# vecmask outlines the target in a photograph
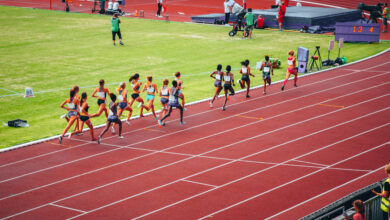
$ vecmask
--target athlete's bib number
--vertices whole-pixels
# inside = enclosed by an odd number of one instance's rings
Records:
[[[154,93],[154,88],[152,87],[148,87],[147,90],[148,93]]]
[[[219,73],[217,75],[216,73],[216,77],[215,75],[216,80],[221,80],[221,77]]]
[[[169,96],[169,101],[172,103],[176,101],[175,96],[171,96],[173,95]]]
[[[230,82],[231,80],[230,76],[224,76],[224,81],[226,82]]]
[[[103,98],[105,98],[105,92],[97,92],[98,97]]]
[[[270,72],[270,68],[268,67],[264,67],[263,70],[265,73],[269,73]]]
[[[249,70],[245,67],[242,68],[242,73],[245,73],[245,75],[248,71]]]
[[[168,96],[168,89],[163,89],[162,92],[163,97],[164,96]]]
[[[75,106],[73,102],[71,103],[67,103],[68,107],[71,109],[75,109]]]
[[[121,95],[119,95],[118,98],[119,101],[123,101],[124,99],[125,98]]]
[[[293,65],[293,61],[292,60],[288,60],[288,65],[291,66]]]

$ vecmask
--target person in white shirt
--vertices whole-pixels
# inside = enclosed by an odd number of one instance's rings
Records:
[[[161,17],[161,12],[163,0],[157,0],[157,4],[158,8],[156,16],[159,17]]]
[[[230,9],[228,5],[228,1],[230,0],[225,0],[224,4],[225,20],[225,24],[228,24],[230,16]]]
[[[301,5],[300,0],[297,0],[297,1],[296,7],[302,7],[302,3]]]
[[[242,26],[243,26],[242,21],[246,13],[245,12],[244,8],[242,7],[233,0],[228,0],[228,7],[231,8],[231,12],[237,15],[237,21],[239,29],[240,31]]]

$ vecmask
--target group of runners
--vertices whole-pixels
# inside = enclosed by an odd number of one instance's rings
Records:
[[[114,93],[110,93],[102,78],[99,82],[99,86],[92,92],[91,97],[97,99],[98,112],[94,114],[89,113],[88,95],[85,91],[79,97],[79,87],[75,86],[70,90],[68,98],[62,102],[61,107],[69,112],[62,117],[66,119],[68,123],[62,134],[59,138],[60,145],[65,135],[71,127],[75,124],[75,130],[68,135],[69,140],[74,135],[81,135],[85,123],[89,128],[92,141],[96,141],[100,144],[102,136],[111,128],[111,132],[115,134],[115,125],[119,126],[119,138],[123,138],[122,133],[122,121],[119,119],[126,110],[128,113],[125,123],[129,125],[131,116],[133,112],[132,107],[135,101],[138,102],[138,107],[140,110],[140,117],[144,117],[143,113],[144,109],[151,112],[158,123],[159,127],[164,126],[166,118],[170,116],[174,107],[180,110],[180,124],[184,124],[183,117],[185,102],[183,91],[184,87],[180,72],[176,72],[170,88],[168,79],[164,79],[162,87],[158,90],[157,86],[153,81],[153,76],[146,76],[146,82],[143,86],[138,73],[132,75],[129,79],[129,84],[131,87],[131,93],[129,97],[125,82],[121,82]],[[215,71],[209,75],[215,79],[214,85],[216,89],[213,97],[209,104],[213,108],[213,103],[223,89],[225,94],[225,100],[222,109],[225,112],[227,102],[230,96],[235,94],[233,86],[235,86],[234,76],[230,65],[226,65],[226,71],[222,72],[222,66],[220,63]],[[250,90],[250,77],[256,77],[251,71],[249,59],[241,62],[242,67],[240,71],[241,77],[237,82],[243,90],[246,86],[246,98],[250,98],[249,94]],[[267,84],[271,86],[271,73],[273,76],[273,65],[270,61],[270,57],[266,56],[260,67],[264,84],[264,89],[263,94],[266,94]],[[296,58],[293,51],[289,51],[289,56],[287,61],[288,65],[286,76],[281,89],[283,91],[288,80],[292,73],[294,76],[294,86],[297,86],[297,81]],[[93,127],[90,118],[98,117],[104,112],[107,122],[105,129],[95,139]],[[161,113],[161,118],[156,114],[154,104],[156,93],[159,94],[162,108]],[[141,92],[146,92],[146,103],[140,95]],[[107,100],[109,96],[111,100],[107,108]]]
[[[115,125],[119,125],[119,138],[123,138],[122,133],[122,122],[119,117],[127,110],[128,114],[126,124],[130,124],[130,118],[133,111],[132,106],[135,101],[139,103],[137,108],[140,108],[140,117],[144,117],[142,110],[151,111],[159,126],[165,125],[164,120],[169,117],[174,107],[181,111],[181,118],[180,123],[184,125],[183,118],[183,114],[185,102],[184,94],[181,90],[183,89],[183,83],[180,79],[182,74],[179,71],[174,74],[175,78],[172,82],[172,87],[169,87],[169,80],[165,79],[159,91],[157,86],[153,81],[153,76],[146,76],[146,83],[142,86],[138,72],[129,78],[129,82],[132,90],[129,97],[125,82],[121,82],[115,93],[110,93],[107,87],[105,89],[105,82],[102,78],[99,82],[99,87],[94,90],[90,97],[96,98],[99,109],[97,113],[93,114],[89,114],[89,105],[87,102],[88,95],[85,91],[79,97],[79,87],[75,86],[70,90],[68,98],[62,102],[61,107],[69,112],[61,117],[66,119],[68,124],[59,138],[60,145],[65,135],[71,127],[75,124],[75,130],[68,135],[69,140],[72,135],[81,135],[85,123],[89,127],[92,141],[96,141],[100,144],[101,138],[107,131],[110,127],[113,134],[115,133]],[[107,122],[106,127],[97,138],[95,138],[92,124],[90,119],[99,116],[104,112]],[[155,113],[154,102],[157,92],[161,98],[160,101],[162,106],[161,119],[158,121],[159,115]],[[140,95],[141,92],[146,92],[146,103]],[[107,108],[107,100],[109,96],[111,100]],[[181,98],[181,103],[178,102]]]

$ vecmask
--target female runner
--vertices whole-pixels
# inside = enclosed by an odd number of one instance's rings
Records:
[[[94,114],[90,117],[96,117],[101,115],[104,110],[104,112],[106,117],[108,117],[108,113],[106,107],[106,96],[109,95],[109,91],[106,87],[105,89],[104,86],[105,83],[103,79],[102,78],[99,82],[99,87],[95,89],[93,93],[92,92],[92,97],[97,98],[98,98],[97,103],[99,107],[99,111],[95,114]],[[97,93],[97,97],[96,95]]]
[[[234,77],[232,72],[231,74],[231,67],[229,64],[226,68],[226,73],[223,74],[224,85],[225,99],[224,106],[223,104],[222,110],[225,111],[226,109],[226,104],[228,99],[228,91],[230,91],[230,93],[229,95],[234,95],[235,93],[234,88],[233,90],[232,84],[232,82],[234,87]]]
[[[117,114],[117,108],[119,104],[117,103],[116,102],[116,95],[112,93],[111,92],[110,97],[112,101],[109,105],[110,110],[109,115],[107,118],[107,122],[106,127],[99,136],[97,140],[98,144],[100,144],[101,140],[101,139],[104,134],[109,128],[111,124],[111,123],[115,123],[119,125],[119,138],[121,138],[122,140],[123,136],[121,135],[122,129],[122,123]]]
[[[249,64],[250,63],[249,60],[244,60],[246,61],[241,62],[242,67],[240,71],[240,74],[242,74],[242,78],[238,82],[240,85],[242,90],[243,89],[245,88],[245,84],[246,82],[247,91],[246,98],[250,98],[249,94],[250,86],[250,76],[256,77],[254,76],[256,75],[251,74]]]
[[[216,87],[216,90],[212,100],[210,103],[210,108],[214,107],[213,106],[213,103],[214,101],[218,96],[222,90],[222,77],[224,73],[220,70],[222,70],[222,66],[220,63],[217,67],[217,70],[210,74],[211,79],[212,78],[215,78],[216,82],[215,80],[214,86]]]
[[[138,106],[140,109],[140,117],[143,117],[143,111],[144,107],[148,112],[149,110],[149,108],[148,107],[144,105],[144,101],[143,100],[140,96],[140,88],[142,84],[142,82],[139,82],[139,74],[137,73],[135,74],[129,78],[129,82],[131,83],[132,89],[131,99],[130,99],[129,103],[130,109],[135,100],[140,103],[139,104]]]
[[[79,107],[79,101],[75,96],[75,92],[72,88],[72,90],[70,90],[70,97],[65,100],[61,105],[60,107],[67,110],[68,112],[68,116],[69,120],[67,125],[61,136],[59,138],[59,144],[61,144],[64,136],[68,130],[78,118],[77,110]],[[68,107],[64,107],[66,103]]]
[[[130,124],[130,118],[132,114],[132,109],[128,104],[127,96],[128,90],[126,90],[126,84],[125,82],[121,82],[119,86],[116,90],[118,93],[118,97],[117,97],[119,101],[118,117],[120,118],[124,110],[125,111],[129,111],[129,113],[126,122],[128,124]]]
[[[174,75],[175,77],[175,81],[177,81],[178,88],[179,94],[178,94],[180,99],[182,99],[182,104],[183,110],[186,110],[185,105],[185,100],[184,95],[181,90],[185,88],[181,85],[183,85],[183,81],[180,80],[181,76],[181,73],[180,72],[176,72]]]
[[[168,102],[169,108],[168,113],[160,120],[158,120],[158,125],[160,128],[163,124],[164,127],[165,123],[163,121],[168,117],[169,117],[172,111],[172,108],[175,107],[179,109],[180,111],[180,124],[185,124],[183,121],[183,107],[179,104],[179,100],[178,102],[180,88],[177,82],[178,81],[172,81],[172,85],[171,92],[169,98],[169,104]]]
[[[168,111],[168,103],[169,99],[170,89],[168,85],[170,80],[166,79],[163,81],[163,85],[160,89],[160,93],[162,109],[161,114],[163,118]]]
[[[78,96],[79,90],[79,88],[76,84],[73,88],[73,89],[75,92],[75,97],[79,100],[81,100],[79,94]],[[79,119],[76,119],[75,128],[74,127],[74,132],[77,132],[79,127]],[[68,119],[67,114],[62,115],[60,118],[65,118],[66,121],[69,122],[69,117]],[[77,109],[77,112],[78,116],[80,115],[79,113],[80,109]],[[81,133],[77,133],[81,135],[83,134]]]
[[[81,97],[80,104],[80,118],[81,122],[79,126],[79,129],[71,134],[69,137],[74,134],[78,134],[82,132],[84,124],[85,122],[90,129],[90,133],[92,141],[96,141],[96,139],[94,137],[93,126],[90,120],[90,116],[91,117],[88,112],[89,108],[89,106],[87,102],[87,93],[85,92],[83,92]]]
[[[295,75],[294,76],[294,86],[297,87],[298,74],[296,68],[296,57],[294,55],[294,51],[290,51],[288,54],[289,56],[287,62],[288,62],[288,66],[286,74],[286,77],[281,88],[282,91],[284,91],[285,86],[291,74]]]
[[[154,83],[152,83],[153,77],[151,76],[147,76],[147,82],[144,86],[142,92],[147,91],[147,94],[146,99],[148,102],[148,108],[151,109],[154,116],[157,121],[158,119],[158,114],[157,116],[154,109],[154,105],[155,93],[156,93],[158,89],[157,90],[157,85]]]
[[[268,83],[270,87],[271,83],[271,72],[273,76],[273,67],[271,62],[269,62],[269,56],[265,56],[265,61],[263,62],[262,63],[260,70],[261,71],[263,71],[263,75],[262,73],[264,84],[264,89],[263,93],[265,96],[266,92],[266,84]]]

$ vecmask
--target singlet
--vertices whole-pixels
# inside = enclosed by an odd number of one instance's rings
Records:
[[[269,75],[270,73],[270,67],[267,65],[269,64],[266,60],[265,62],[265,66],[263,68],[263,72],[264,74]]]
[[[216,81],[221,81],[221,73],[223,72],[219,71],[215,71],[214,74],[215,72],[215,77]]]
[[[127,90],[123,90],[121,87],[118,91],[119,95],[118,96],[118,100],[121,102],[126,102],[127,98],[127,91],[124,97],[123,95],[123,92]]]
[[[226,75],[224,75],[224,79],[225,83],[230,84],[231,84],[231,78],[230,73],[226,73]]]
[[[131,85],[133,89],[133,93],[139,94],[140,93],[139,88],[140,90],[140,86],[138,82],[134,82],[136,83],[132,83]]]
[[[68,98],[66,101],[67,105],[70,110],[68,111],[77,111],[77,109],[78,99],[75,97],[71,98]]]
[[[169,90],[168,86],[163,86],[161,90],[161,95],[164,96],[169,96]]]
[[[155,89],[153,85],[154,84],[149,84],[148,88],[147,89],[147,93],[151,95],[154,95],[155,91]]]
[[[181,86],[182,84],[183,83],[179,80],[181,79],[175,78],[175,80],[178,84],[178,86]]]
[[[177,87],[172,89],[175,89],[175,93],[172,93],[172,91],[169,97],[169,101],[170,103],[174,103],[178,102],[178,96],[179,90]]]
[[[102,89],[100,86],[99,88],[95,89],[96,93],[98,97],[98,99],[100,99],[105,100],[106,98],[106,93],[108,93],[108,90],[105,88]]]
[[[116,104],[113,102],[111,102],[109,106],[110,107],[109,110],[109,114],[110,116],[115,115],[117,115],[117,104],[114,108],[114,112],[112,112],[111,108],[113,104]]]
[[[295,68],[296,64],[296,60],[294,61],[293,62],[293,57],[289,57],[287,61],[289,68],[290,66]]]
[[[86,103],[86,107],[84,109],[85,112],[88,113],[89,107],[88,103],[84,102]],[[89,115],[87,114],[86,114],[82,111],[82,107],[81,105],[80,115],[87,116]],[[84,103],[83,104],[84,106]]]
[[[242,67],[241,72],[242,73],[246,75],[248,74],[248,68],[246,67]]]

